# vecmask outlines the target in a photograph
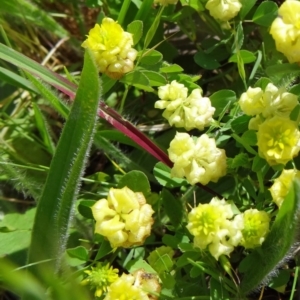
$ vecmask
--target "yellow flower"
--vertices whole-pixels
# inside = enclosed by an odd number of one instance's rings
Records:
[[[123,247],[127,248],[136,245],[141,245],[150,234],[153,221],[152,215],[154,212],[149,204],[146,203],[146,200],[143,194],[138,192],[134,192],[125,186],[123,189],[117,189],[111,188],[107,199],[102,199],[96,202],[92,208],[93,215],[96,221],[95,232],[106,237],[113,248],[119,247]]]
[[[127,274],[123,274],[120,278],[111,284],[108,288],[108,292],[104,300],[150,300],[146,292],[143,291],[140,287],[134,286],[135,281],[135,277],[133,275]]]
[[[164,109],[163,115],[168,121],[171,126],[180,127],[184,127],[187,131],[195,128],[202,130],[209,125],[212,120],[212,115],[214,114],[215,108],[211,106],[210,99],[206,97],[202,97],[202,91],[199,89],[194,89],[188,98],[187,95],[188,89],[183,85],[174,80],[171,83],[158,88],[158,95],[161,100],[155,102],[155,108]]]
[[[209,0],[206,4],[206,9],[208,9],[210,13],[211,16],[216,19],[222,21],[227,21],[233,18],[237,15],[240,10],[242,6],[239,0]]]
[[[170,4],[177,4],[178,0],[154,0],[154,4],[155,3],[165,6],[168,6]]]
[[[95,296],[97,297],[101,297],[103,293],[107,292],[107,289],[109,285],[118,279],[118,269],[114,269],[107,264],[107,265],[103,266],[103,265],[99,263],[95,268],[91,266],[91,270],[87,270],[83,271],[88,275],[81,283],[83,285],[90,285],[92,289],[95,289]]]
[[[230,204],[227,204],[224,199],[220,200],[214,197],[209,204],[200,204],[189,213],[188,218],[188,223],[187,228],[194,237],[194,246],[204,250],[207,248],[213,257],[215,257],[217,261],[220,255],[228,255],[233,251],[235,246],[237,246],[241,238],[241,231],[243,224],[240,219],[236,218],[232,221],[234,214]]]
[[[257,133],[259,154],[261,157],[265,158],[270,165],[285,164],[296,156],[297,156],[300,149],[300,140],[299,142],[300,135],[297,124],[289,119],[275,116],[274,118],[268,119],[261,124]]]
[[[281,6],[278,11],[279,15],[273,22],[271,26],[270,32],[275,42],[277,50],[285,55],[290,63],[300,62],[300,2],[298,1],[289,0],[284,2]]]
[[[295,177],[296,177],[300,178],[300,172],[296,170],[292,169],[288,170],[283,170],[281,174],[278,178],[275,179],[273,184],[269,190],[270,190],[273,200],[279,208],[281,206],[291,187],[292,181]]]
[[[260,114],[265,118],[269,118],[275,116],[288,117],[292,111],[298,103],[297,96],[293,94],[287,92],[284,87],[278,88],[270,82],[266,87],[264,91],[260,88],[253,88],[249,87],[247,91],[240,96],[239,104],[244,113],[252,116]],[[253,122],[259,121],[259,117]],[[251,126],[253,127],[253,123]]]
[[[243,236],[240,244],[246,248],[254,248],[261,245],[265,239],[265,237],[269,230],[270,217],[267,213],[263,211],[259,211],[256,209],[250,209],[243,212],[244,227],[242,231]]]
[[[131,33],[125,32],[119,24],[110,18],[103,18],[101,26],[97,24],[90,30],[87,39],[82,43],[82,47],[91,49],[94,54],[96,62],[100,72],[105,74],[114,79],[119,79],[126,73],[132,70],[134,66],[134,61],[137,55],[137,51],[131,47],[133,44],[133,39]]]
[[[217,182],[220,177],[226,175],[226,155],[224,150],[216,147],[215,141],[213,138],[209,138],[205,133],[195,140],[186,133],[176,133],[175,137],[171,142],[168,151],[170,159],[174,164],[174,165],[171,171],[171,176],[181,178],[185,176],[188,182],[193,185],[199,182],[205,185],[210,181]]]

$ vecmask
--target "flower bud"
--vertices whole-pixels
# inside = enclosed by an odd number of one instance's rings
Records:
[[[206,9],[208,9],[210,13],[211,16],[216,19],[222,21],[228,21],[236,16],[240,10],[242,6],[239,0],[225,0],[227,1],[221,0],[209,0],[206,4]]]

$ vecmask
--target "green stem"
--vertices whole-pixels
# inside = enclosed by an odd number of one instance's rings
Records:
[[[125,92],[124,90],[123,96],[121,100],[121,103],[119,111],[120,115],[122,113],[124,108],[125,102],[130,86],[128,85],[126,85]]]
[[[131,1],[132,0],[124,0],[122,5],[121,10],[118,17],[118,23],[122,26],[126,15],[130,5]]]

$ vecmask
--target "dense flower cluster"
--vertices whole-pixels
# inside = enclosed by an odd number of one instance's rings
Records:
[[[249,129],[257,130],[257,137],[258,141],[259,155],[267,160],[270,165],[285,164],[296,156],[297,156],[300,149],[300,133],[297,124],[289,119],[290,114],[292,111],[298,104],[297,96],[287,92],[284,87],[279,89],[271,83],[269,83],[264,91],[260,88],[249,88],[246,92],[242,94],[239,100],[239,104],[241,108],[247,115],[254,116],[249,123]]]
[[[277,50],[282,53],[286,56],[290,63],[300,62],[300,25],[299,21],[300,13],[300,2],[295,0],[290,0],[284,2],[281,6],[278,11],[279,15],[273,22],[271,26],[270,32],[272,36],[275,41]]]
[[[171,176],[182,178],[184,176],[191,185],[195,184],[199,182],[204,185],[205,185],[211,181],[217,182],[220,177],[226,175],[226,155],[224,150],[216,147],[215,141],[213,138],[209,138],[205,133],[195,140],[188,133],[177,133],[175,137],[171,142],[168,151],[170,159],[174,164],[174,165],[171,171]]]
[[[293,179],[296,177],[300,180],[300,172],[297,170],[291,169],[289,170],[283,170],[280,176],[274,180],[274,182],[270,189],[269,189],[271,193],[273,200],[279,208],[281,206],[291,187]]]
[[[119,79],[126,73],[133,69],[135,60],[138,52],[132,48],[133,42],[132,34],[124,31],[120,25],[112,19],[108,18],[103,18],[101,26],[97,24],[90,30],[87,39],[82,43],[82,47],[91,49],[90,50],[94,53],[96,62],[100,72],[107,74],[110,78]]]
[[[161,100],[155,102],[155,108],[161,109],[165,109],[163,115],[168,121],[171,126],[180,127],[184,127],[187,131],[195,128],[202,130],[211,123],[215,108],[211,106],[210,99],[206,97],[202,97],[202,93],[201,89],[194,89],[188,97],[188,89],[183,85],[174,80],[169,84],[159,87],[158,91],[158,95]]]
[[[91,289],[96,291],[95,292],[95,296],[97,297],[101,297],[103,293],[107,292],[107,289],[109,285],[118,279],[118,269],[114,269],[108,264],[104,266],[100,264],[99,264],[95,267],[91,267],[91,269],[89,270],[85,270],[84,273],[88,275],[81,283],[83,285],[90,285]]]
[[[237,245],[242,245],[246,248],[253,248],[262,244],[269,229],[269,217],[267,213],[262,211],[258,211],[254,209],[247,210],[242,214],[235,215],[230,204],[226,203],[224,199],[220,200],[214,197],[209,204],[200,204],[189,213],[188,218],[188,223],[187,228],[194,237],[194,246],[203,250],[207,249],[217,261],[221,255],[229,255]]]
[[[239,0],[208,0],[205,7],[209,10],[211,16],[216,19],[222,21],[228,21],[236,16],[240,10],[242,6]]]
[[[106,237],[113,248],[119,247],[123,247],[127,248],[136,245],[141,245],[150,234],[151,228],[153,221],[152,215],[154,212],[149,204],[146,203],[146,200],[143,194],[139,192],[134,192],[125,186],[123,189],[117,189],[111,188],[108,195],[107,199],[101,199],[94,204],[92,208],[93,215],[96,221],[95,232]]]

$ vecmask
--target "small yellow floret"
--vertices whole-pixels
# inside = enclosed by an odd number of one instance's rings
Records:
[[[257,133],[259,155],[267,160],[270,165],[285,164],[296,156],[297,156],[300,149],[300,135],[297,124],[289,119],[275,116],[274,118],[268,119],[261,124]]]
[[[210,13],[211,16],[216,19],[222,21],[228,21],[236,16],[240,10],[242,6],[239,0],[209,0],[206,4],[206,9],[208,9]]]
[[[110,78],[119,79],[126,73],[133,69],[135,60],[138,52],[132,48],[133,42],[132,34],[124,31],[120,25],[112,19],[108,18],[104,18],[101,25],[96,24],[95,27],[90,30],[86,40],[82,43],[82,47],[91,49],[90,50],[94,53],[96,62],[100,72],[107,74]]]
[[[244,227],[242,231],[243,236],[240,244],[246,248],[254,248],[260,246],[263,242],[269,230],[270,217],[267,213],[263,211],[259,211],[256,209],[250,209],[245,211],[243,215],[244,223]]]
[[[189,97],[187,97],[188,89],[181,84],[174,80],[171,83],[158,88],[158,95],[161,100],[155,102],[155,108],[161,109],[165,109],[163,115],[168,121],[171,126],[180,127],[184,127],[187,131],[195,128],[202,130],[211,123],[215,108],[211,106],[210,99],[206,97],[202,97],[202,90],[198,89],[193,90]]]
[[[291,187],[293,179],[296,177],[300,178],[300,172],[297,170],[291,169],[289,170],[283,170],[280,176],[274,180],[274,182],[270,189],[269,189],[271,193],[273,200],[279,208],[281,206]]]
[[[270,32],[272,36],[275,41],[277,50],[282,53],[286,56],[290,63],[300,62],[300,2],[298,1],[289,0],[284,2],[281,6],[278,11],[279,15],[273,22],[271,26]]]
[[[113,248],[119,247],[123,247],[127,248],[136,245],[141,245],[150,234],[153,221],[152,215],[154,212],[149,204],[146,203],[146,200],[143,194],[138,192],[134,192],[125,186],[123,189],[110,189],[107,199],[102,199],[96,202],[92,208],[93,215],[96,221],[95,232],[106,237]]]

